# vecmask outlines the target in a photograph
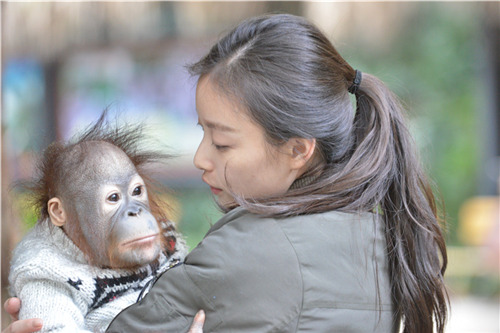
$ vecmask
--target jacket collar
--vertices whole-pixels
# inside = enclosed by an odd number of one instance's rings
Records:
[[[235,208],[224,215],[209,229],[205,236],[205,237],[212,232],[217,230],[224,226],[226,224],[244,215],[249,214],[249,213],[245,208],[239,207]]]

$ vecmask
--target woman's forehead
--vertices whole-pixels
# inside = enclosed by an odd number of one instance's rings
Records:
[[[225,95],[218,89],[214,85],[213,81],[209,80],[206,76],[199,80],[196,97],[198,120],[199,124],[204,128],[208,128],[216,131],[230,134],[244,131],[246,127],[251,126],[253,131],[255,126],[259,126],[251,118],[243,105]]]

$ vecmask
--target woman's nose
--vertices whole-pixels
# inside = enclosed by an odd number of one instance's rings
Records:
[[[206,144],[204,143],[204,139],[200,144],[196,152],[194,157],[193,162],[196,168],[197,168],[204,171],[210,171],[212,168],[212,164],[207,154]]]

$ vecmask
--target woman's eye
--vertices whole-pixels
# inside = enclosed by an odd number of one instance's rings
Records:
[[[223,151],[229,148],[229,146],[225,145],[218,145],[214,143],[213,144],[213,145],[217,150],[222,151]]]
[[[142,186],[138,186],[136,187],[135,187],[132,193],[133,196],[138,196],[142,194]]]
[[[108,201],[113,202],[118,202],[120,198],[118,193],[114,193],[110,195],[109,195],[107,199]]]

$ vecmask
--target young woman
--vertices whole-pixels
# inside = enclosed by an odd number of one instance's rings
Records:
[[[196,95],[197,112],[204,135],[194,159],[221,208],[228,213],[208,231],[203,241],[187,256],[185,264],[171,270],[161,276],[144,299],[120,313],[110,325],[109,332],[161,331],[176,332],[186,331],[197,309],[205,309],[206,315],[205,331],[268,332],[370,332],[397,332],[402,325],[404,332],[443,332],[447,316],[447,298],[443,280],[447,257],[434,197],[420,166],[410,137],[405,126],[401,107],[394,95],[374,76],[355,70],[344,60],[321,32],[302,18],[289,15],[269,15],[246,20],[218,42],[203,59],[189,68],[199,78]],[[355,108],[348,93],[355,95]]]

